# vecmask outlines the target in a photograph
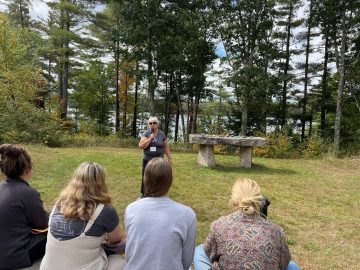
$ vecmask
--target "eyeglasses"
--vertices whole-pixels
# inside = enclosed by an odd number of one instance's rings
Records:
[[[158,123],[156,122],[150,122],[147,124],[152,125],[154,125]]]

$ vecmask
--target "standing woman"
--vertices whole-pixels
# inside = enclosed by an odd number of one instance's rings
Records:
[[[144,153],[142,167],[142,174],[141,193],[141,197],[144,197],[144,174],[145,168],[147,164],[152,158],[159,157],[163,158],[165,153],[166,154],[169,164],[172,165],[172,157],[168,143],[165,133],[159,130],[159,121],[157,117],[153,117],[153,116],[148,119],[148,125],[149,129],[144,132],[141,138],[139,143],[139,147],[144,150]]]
[[[11,144],[4,144],[0,146],[0,164],[1,172],[6,176],[6,180],[0,183],[0,260],[0,269],[16,269],[30,266],[44,255],[46,242],[46,234],[42,233],[38,234],[32,234],[32,229],[37,229],[42,230],[47,228],[48,219],[48,215],[44,208],[38,192],[30,186],[28,182],[32,176],[32,164],[30,155],[25,149],[19,146]]]
[[[106,174],[104,168],[97,163],[89,162],[84,162],[78,166],[71,180],[66,187],[62,190],[50,216],[49,224],[48,241],[46,245],[46,252],[39,269],[46,270],[79,269],[87,270],[122,269],[124,264],[124,260],[119,254],[107,256],[103,247],[105,243],[115,245],[122,242],[122,231],[119,221],[118,215],[115,209],[111,204],[111,199],[107,191],[107,187],[105,183]]]

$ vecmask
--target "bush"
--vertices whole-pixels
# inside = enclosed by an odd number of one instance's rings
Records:
[[[130,148],[134,148],[138,147],[138,142],[139,142],[138,138],[122,138],[115,134],[112,134],[108,136],[99,136],[86,133],[79,133],[77,134],[69,134],[65,135],[63,141],[62,146],[86,147],[102,146],[103,147],[115,147]]]
[[[314,135],[316,136],[312,136],[309,140],[306,141],[305,148],[303,152],[303,156],[307,158],[312,158],[322,156],[325,154],[327,154],[331,148],[330,145],[330,143],[325,140],[317,135]]]
[[[295,149],[292,141],[290,137],[285,135],[285,134],[278,132],[276,133],[269,134],[264,137],[268,140],[268,145],[254,149],[254,154],[258,156],[266,157],[285,158],[291,158],[298,157],[299,155],[298,151]]]
[[[327,141],[316,134],[309,139],[304,141],[305,142],[300,142],[298,136],[291,137],[286,135],[282,133],[275,133],[271,134],[268,134],[264,137],[268,140],[268,145],[263,147],[258,147],[254,148],[254,155],[263,157],[280,158],[313,158],[322,156],[329,153],[331,149],[331,144]]]
[[[51,146],[57,146],[61,144],[61,122],[53,115],[44,110],[33,107],[32,104],[22,104],[22,106],[16,106],[16,104],[9,102],[0,103],[0,141],[11,143],[39,143]]]

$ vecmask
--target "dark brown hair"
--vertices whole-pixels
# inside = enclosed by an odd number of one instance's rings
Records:
[[[31,157],[27,151],[22,147],[17,145],[11,144],[2,144],[0,147],[0,166],[1,172],[10,178],[19,177],[24,173],[32,169]]]
[[[166,195],[170,188],[172,184],[173,177],[172,173],[172,169],[169,163],[161,158],[155,158],[150,160],[145,169],[144,176],[145,197],[158,197]]]

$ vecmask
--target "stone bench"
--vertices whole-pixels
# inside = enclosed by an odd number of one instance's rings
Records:
[[[193,144],[199,144],[198,164],[208,167],[212,167],[216,166],[214,154],[214,145],[220,144],[225,145],[235,145],[240,147],[240,167],[251,168],[252,164],[252,154],[254,146],[263,146],[267,144],[266,139],[259,137],[235,136],[221,136],[215,135],[193,134],[189,134],[189,142]]]

